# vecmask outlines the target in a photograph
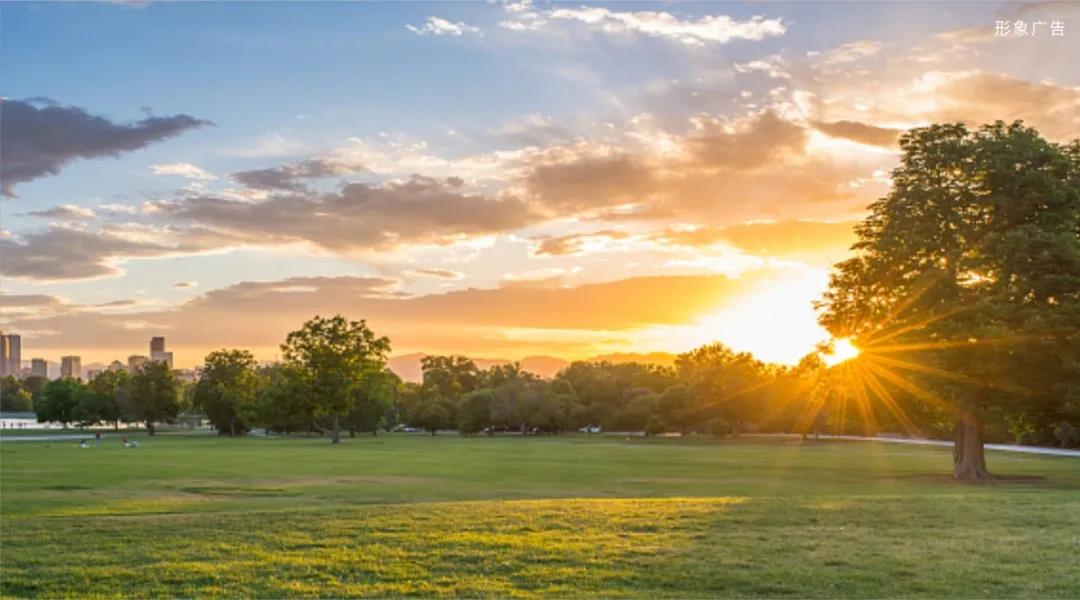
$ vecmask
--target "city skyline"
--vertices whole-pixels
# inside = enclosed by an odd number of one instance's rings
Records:
[[[455,354],[513,360],[535,355],[574,359],[614,353],[683,352],[714,340],[773,362],[792,364],[828,337],[812,309],[835,262],[844,259],[868,204],[888,191],[901,131],[934,122],[1022,119],[1053,141],[1080,133],[1080,80],[1070,57],[1080,55],[1079,5],[1056,3],[644,3],[585,6],[543,3],[329,3],[314,11],[293,3],[2,3],[4,118],[0,328],[17,333],[36,356],[79,355],[88,363],[121,360],[152,335],[170,336],[174,367],[193,368],[214,348],[239,347],[272,361],[285,334],[316,314],[362,319],[393,342],[393,354]],[[1065,24],[1024,37],[999,35],[994,24],[1002,20]]]

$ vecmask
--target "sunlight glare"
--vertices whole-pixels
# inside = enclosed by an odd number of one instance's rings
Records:
[[[834,341],[832,345],[832,353],[822,355],[827,366],[831,367],[855,358],[859,356],[860,351],[848,338],[842,338]]]

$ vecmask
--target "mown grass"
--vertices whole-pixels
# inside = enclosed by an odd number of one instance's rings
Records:
[[[960,485],[948,482],[949,450],[865,443],[803,443],[756,440],[626,440],[608,437],[466,439],[399,435],[354,439],[336,448],[321,439],[149,438],[140,449],[124,449],[111,438],[98,448],[80,449],[72,442],[0,444],[0,591],[5,596],[134,596],[321,597],[406,595],[667,597],[760,596],[839,597],[1080,597],[1080,460],[992,452],[991,469],[1027,479],[990,485]]]

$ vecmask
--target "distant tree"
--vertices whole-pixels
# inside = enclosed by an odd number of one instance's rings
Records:
[[[32,407],[32,395],[28,390],[24,389],[20,382],[16,377],[10,375],[0,379],[0,411],[11,412],[23,412],[30,411]]]
[[[234,436],[246,433],[250,428],[251,421],[244,419],[243,415],[252,415],[256,403],[259,381],[253,355],[245,350],[224,350],[212,351],[206,356],[199,378],[194,387],[192,401],[194,408],[203,410],[219,433]]]
[[[477,389],[481,386],[481,372],[473,361],[463,356],[444,356],[432,355],[421,358],[421,366],[423,374],[422,386],[429,397],[456,402],[464,395]]]
[[[75,421],[74,413],[78,404],[78,399],[81,391],[85,386],[75,378],[59,378],[49,382],[44,388],[41,400],[36,408],[38,422],[60,422],[65,429],[69,423]]]
[[[175,420],[181,409],[180,395],[181,389],[180,384],[167,363],[160,361],[150,361],[138,368],[131,378],[131,399],[135,419],[144,421],[150,435],[155,435],[155,423],[169,423]]]
[[[983,454],[986,420],[1004,421],[1008,415],[1019,415],[1048,434],[1056,422],[1080,420],[1080,141],[1064,146],[1051,143],[1020,123],[997,123],[972,131],[962,125],[938,125],[912,130],[901,138],[901,165],[893,172],[891,192],[870,206],[870,215],[858,226],[854,257],[837,265],[821,304],[821,323],[836,337],[854,337],[864,351],[858,362],[899,375],[908,396],[945,400],[955,406],[954,478],[961,480],[990,479]]]
[[[722,344],[714,343],[680,355],[676,360],[676,368],[679,378],[695,398],[696,408],[682,416],[686,419],[695,419],[700,421],[719,420],[733,433],[738,433],[746,422],[755,420],[760,415],[764,407],[761,401],[766,387],[770,381],[765,365],[748,353],[736,352]],[[713,433],[717,433],[715,426]]]
[[[371,433],[377,435],[379,428],[387,425],[387,416],[393,409],[398,386],[401,381],[399,377],[388,369],[383,368],[365,374],[360,385],[355,389],[352,407],[343,420],[352,437],[358,431]]]
[[[33,375],[21,380],[21,387],[32,395],[32,403],[36,405],[42,396],[45,385],[50,381],[45,377],[37,375]]]
[[[112,422],[116,428],[122,415],[121,402],[125,400],[129,392],[129,378],[126,372],[105,370],[99,373],[85,385],[78,396],[78,401],[73,417],[84,426],[92,425],[104,422]]]
[[[76,397],[76,405],[73,410],[72,417],[81,427],[95,426],[105,420],[112,421],[111,417],[115,411],[115,405],[111,396],[100,395],[88,385],[84,384],[79,390]]]
[[[269,430],[288,434],[294,431],[312,430],[315,422],[315,407],[307,393],[303,373],[296,366],[285,364],[277,364],[258,369],[258,373],[262,383],[257,390],[255,406],[250,414],[242,415],[246,422],[262,425]]]
[[[389,338],[376,336],[363,321],[349,321],[339,315],[327,319],[317,316],[307,322],[298,330],[289,333],[281,348],[285,359],[300,375],[314,405],[316,416],[328,416],[332,423],[332,444],[340,443],[340,418],[348,412],[365,377],[384,368],[390,347]]]
[[[665,389],[658,399],[657,404],[657,412],[662,423],[671,430],[683,433],[687,433],[699,424],[699,419],[694,413],[695,406],[693,397],[688,387],[682,384],[678,384]]]
[[[490,389],[484,388],[466,394],[457,412],[458,419],[457,424],[459,432],[467,434],[479,432],[491,424],[491,407],[495,400],[494,392]]]
[[[401,422],[420,428],[420,415],[425,404],[425,395],[421,384],[414,382],[402,382],[398,387],[396,394],[395,408]]]
[[[655,436],[665,433],[665,428],[663,423],[659,417],[654,416],[649,419],[644,429],[645,436]]]
[[[435,436],[438,430],[447,428],[451,426],[451,412],[444,402],[435,400],[429,402],[421,409],[418,420],[419,424],[433,436]]]

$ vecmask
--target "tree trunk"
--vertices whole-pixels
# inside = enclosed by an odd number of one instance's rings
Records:
[[[954,451],[954,479],[960,481],[985,481],[993,478],[986,468],[984,449],[984,421],[979,415],[965,408],[960,408],[955,431]]]
[[[340,443],[340,438],[339,417],[335,414],[333,418],[332,440],[332,444],[336,444]]]
[[[117,421],[114,421],[114,431],[118,431],[119,429],[119,420],[115,420]]]
[[[152,422],[147,421],[146,424],[145,424],[149,435],[152,436],[155,434],[155,430],[154,425]]]

